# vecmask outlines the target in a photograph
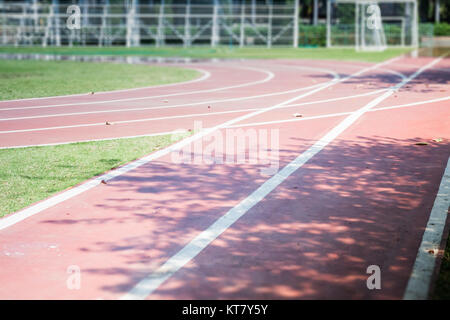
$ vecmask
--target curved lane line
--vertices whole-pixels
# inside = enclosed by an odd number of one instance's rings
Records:
[[[211,73],[210,72],[200,68],[184,68],[187,69],[198,71],[203,75],[198,78],[181,82],[171,83],[152,86],[141,87],[135,88],[114,90],[108,91],[104,91],[96,92],[96,94],[107,94],[125,92],[158,88],[175,86],[180,85],[185,85],[189,84],[203,81],[211,77]],[[80,93],[78,94],[73,94],[57,96],[50,96],[44,97],[30,98],[7,100],[0,100],[0,106],[2,103],[19,102],[24,102],[29,101],[50,99],[76,97],[85,96],[87,93]]]
[[[23,110],[33,109],[52,108],[70,106],[95,105],[100,104],[122,102],[131,101],[135,101],[158,98],[164,97],[188,95],[202,93],[215,92],[230,89],[245,87],[267,82],[271,80],[275,76],[272,72],[257,68],[244,67],[240,67],[236,69],[247,69],[267,74],[267,77],[261,80],[253,81],[247,83],[211,89],[182,92],[152,96],[139,97],[119,99],[106,100],[85,102],[81,103],[68,103],[64,104],[44,105],[39,106],[19,107],[8,108],[0,109],[0,111]]]
[[[238,117],[225,122],[209,129],[204,130],[178,142],[164,149],[159,150],[145,157],[130,163],[97,177],[91,179],[73,188],[63,192],[17,212],[0,219],[0,230],[5,229],[60,203],[76,196],[95,187],[100,184],[102,180],[108,181],[137,168],[153,160],[168,154],[181,148],[215,131],[266,111],[272,110],[280,106],[313,94],[331,86],[341,80],[337,74],[333,81],[315,89],[290,99],[279,104]],[[377,67],[376,65],[369,68],[363,69],[354,74],[360,74]]]
[[[190,106],[195,106],[205,104],[219,103],[226,102],[238,101],[261,98],[272,96],[280,95],[313,89],[321,86],[325,84],[333,82],[331,79],[330,81],[296,89],[285,91],[280,91],[271,93],[252,96],[248,96],[216,100],[213,100],[198,102],[183,104],[164,106],[158,106],[148,107],[134,108],[116,109],[80,112],[53,114],[38,116],[17,117],[11,118],[0,118],[0,121],[22,120],[27,119],[42,118],[64,116],[69,116],[91,114],[107,113],[118,112],[141,111],[147,110],[166,109],[183,107]],[[274,74],[269,71],[263,70],[270,75],[263,81],[265,82],[269,81],[275,77]],[[338,76],[334,71],[318,68],[315,70],[325,70],[334,77]],[[312,69],[314,68],[308,67],[304,67],[304,69]]]

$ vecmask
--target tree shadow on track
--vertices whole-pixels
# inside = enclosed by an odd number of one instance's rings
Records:
[[[431,142],[427,145],[415,145],[421,138],[401,140],[384,137],[358,137],[358,141],[338,140],[331,144],[293,174],[156,291],[152,298],[175,299],[397,299],[402,297],[450,151],[450,141]],[[122,226],[128,230],[128,236],[115,236],[80,247],[80,252],[105,255],[119,255],[122,263],[118,268],[89,268],[82,271],[90,276],[123,276],[125,281],[110,281],[101,288],[105,292],[120,294],[126,293],[141,279],[156,269],[200,232],[204,230],[268,178],[259,175],[258,166],[244,165],[178,165],[159,162],[154,162],[144,166],[139,175],[129,174],[119,177],[111,188],[120,191],[106,203],[96,204],[105,214],[98,218],[48,221],[44,223]],[[291,139],[290,145],[280,151],[281,168],[314,142],[301,139]],[[370,265],[379,265],[382,271],[382,290],[368,291],[366,268]]]
[[[417,77],[411,81],[400,90],[403,91],[409,91],[426,93],[430,93],[444,91],[448,91],[448,85],[450,82],[450,72],[437,69],[428,69],[423,72]],[[376,87],[382,87],[396,85],[400,80],[399,76],[393,74],[385,71],[381,72],[374,72],[372,71],[352,78],[345,81],[345,83],[354,85],[363,86],[361,85]],[[418,68],[407,68],[403,70],[399,70],[404,76],[408,77],[414,74]],[[310,78],[330,78],[327,76],[315,75],[311,75]],[[349,74],[340,74],[341,79],[351,75]]]

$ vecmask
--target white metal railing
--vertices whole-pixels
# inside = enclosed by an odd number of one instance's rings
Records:
[[[170,5],[158,4],[154,5],[142,4],[137,5],[136,1],[130,0],[128,5],[94,5],[90,4],[80,5],[81,13],[80,29],[68,29],[66,22],[70,14],[66,14],[68,5],[54,5],[44,4],[30,5],[26,3],[9,3],[0,2],[0,40],[2,45],[55,45],[96,45],[101,46],[118,45],[135,46],[148,44],[157,46],[175,44],[187,47],[198,44],[215,46],[220,45],[237,45],[241,47],[251,45],[264,45],[268,47],[275,45],[298,46],[298,0],[291,5],[260,5],[256,7],[229,4],[201,5],[194,4]]]

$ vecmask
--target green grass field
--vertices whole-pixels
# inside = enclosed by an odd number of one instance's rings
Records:
[[[197,47],[186,48],[178,47],[138,47],[134,48],[118,47],[10,47],[0,47],[0,53],[31,53],[50,54],[73,55],[134,55],[164,57],[216,58],[275,59],[317,59],[348,60],[374,62],[380,62],[407,52],[411,51],[411,49],[389,49],[383,52],[357,52],[353,49],[321,48],[278,48],[252,47],[241,48],[235,47],[227,47],[223,46],[214,48],[213,47]]]
[[[63,61],[0,60],[0,100],[51,96],[123,89],[164,84],[189,80],[201,76],[198,71],[181,68],[107,63],[84,63]]]
[[[148,137],[52,146],[10,149],[0,150],[0,217],[16,211],[99,174],[148,154],[157,149],[167,146],[170,142],[170,136]],[[190,80],[201,75],[198,71],[183,68],[105,63],[82,63],[63,61],[34,61],[2,60],[0,64],[0,100],[50,96],[122,89],[164,84]]]
[[[170,139],[179,140],[191,133],[150,137],[144,137],[103,141],[77,143],[55,146],[32,147],[0,150],[0,217],[19,210],[33,203],[46,198],[54,194],[114,168],[142,157],[174,142]]]

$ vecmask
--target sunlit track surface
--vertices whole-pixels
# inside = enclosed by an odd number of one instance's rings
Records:
[[[285,99],[299,91],[311,89],[331,80],[333,76],[333,68],[345,75],[355,68],[354,64],[342,64],[337,68],[330,64],[328,70],[320,63],[313,61],[290,67],[288,63],[270,61],[261,68],[260,63],[227,63],[190,66],[203,71],[203,76],[199,80],[177,85],[162,86],[152,88],[106,93],[99,95],[72,96],[44,99],[4,102],[0,103],[0,147],[61,143],[75,141],[82,141],[170,132],[177,129],[190,129],[193,119],[201,119],[210,126],[252,110],[268,106],[272,103]],[[371,94],[369,89],[350,90]],[[106,122],[117,124],[113,126],[105,126]],[[391,71],[392,78],[397,75]]]
[[[306,162],[273,185],[273,190],[259,199],[258,189],[272,177],[260,172],[267,164],[233,163],[174,163],[172,153],[163,151],[145,158],[137,165],[98,179],[24,210],[0,221],[1,253],[0,298],[105,299],[129,298],[178,299],[402,299],[450,152],[450,138],[449,59],[401,57],[381,65],[343,62],[277,60],[191,64],[183,66],[204,70],[204,79],[190,83],[92,95],[5,102],[0,103],[0,147],[36,145],[153,134],[183,129],[194,129],[194,121],[201,121],[207,137],[214,134],[226,135],[227,128],[241,128],[245,130],[279,130],[278,169],[288,168],[297,157],[304,154],[309,157]],[[368,265],[379,265],[382,271],[382,290],[369,290],[366,285]],[[81,290],[67,290],[67,268],[70,264],[79,266],[82,272]],[[242,200],[256,201],[229,226],[220,220],[228,211],[239,210]],[[179,143],[185,146],[208,145],[199,133]],[[189,245],[206,230],[201,247]],[[417,141],[428,141],[428,146],[416,146]],[[108,185],[100,184],[100,179],[108,179]]]
[[[194,118],[202,120],[208,125],[213,125],[247,112],[252,109],[262,108],[286,99],[300,92],[315,88],[332,80],[335,75],[331,69],[322,68],[319,63],[309,63],[291,68],[273,62],[267,63],[262,68],[260,63],[229,63],[198,65],[191,66],[211,74],[208,78],[191,83],[136,90],[106,93],[98,97],[94,95],[59,97],[45,99],[4,102],[0,103],[0,139],[1,147],[90,140],[150,134],[180,129],[190,129]],[[345,74],[351,70],[343,65],[341,73]],[[113,126],[105,126],[106,121],[118,123]]]

